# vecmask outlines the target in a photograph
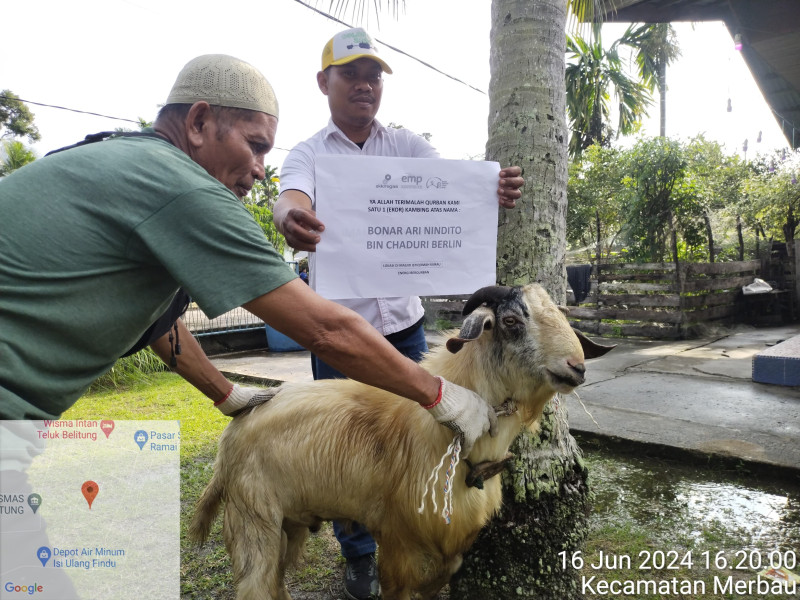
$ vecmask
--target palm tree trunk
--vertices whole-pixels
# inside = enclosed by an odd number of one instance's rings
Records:
[[[704,216],[704,220],[708,245],[709,262],[714,264],[715,260],[715,250],[713,234],[712,226],[709,214],[706,211],[703,216]]]
[[[757,225],[756,224],[755,231],[755,250],[756,258],[761,258],[760,253],[759,231],[759,229]]]
[[[786,241],[787,245],[792,245],[794,238],[794,234],[800,221],[795,215],[793,209],[790,207],[787,214],[786,221],[782,227],[785,241]]]
[[[570,557],[582,547],[588,532],[588,515],[591,509],[590,492],[587,482],[588,473],[577,444],[569,432],[566,402],[562,399],[547,405],[537,434],[525,431],[511,447],[517,459],[503,475],[503,505],[500,513],[481,532],[476,542],[464,557],[462,567],[450,582],[451,599],[474,600],[522,598],[541,600],[570,600],[583,598],[577,570],[562,565],[564,555]]]
[[[596,236],[596,264],[600,264],[602,257],[602,251],[601,228],[601,220],[599,210],[596,210],[595,214]]]
[[[662,49],[658,69],[658,82],[660,106],[660,137],[666,137],[666,73],[667,61]]]
[[[565,261],[566,233],[567,130],[565,117],[564,55],[567,0],[493,0],[489,135],[486,159],[522,166],[526,180],[523,200],[513,212],[501,209],[498,239],[498,281],[510,285],[539,281],[558,302],[564,303],[566,292]],[[503,475],[503,506],[501,514],[486,527],[465,557],[462,567],[451,582],[451,597],[462,600],[500,598],[572,599],[581,597],[576,570],[560,568],[559,552],[576,552],[586,537],[589,496],[585,469],[576,442],[569,433],[565,403],[561,401],[548,404],[538,433],[524,432],[511,447],[518,459]]]
[[[543,283],[556,300],[563,302],[566,291],[564,266],[566,246],[567,125],[565,119],[564,59],[565,47],[566,0],[493,0],[492,10],[489,132],[486,159],[499,161],[503,165],[520,165],[526,180],[523,199],[514,210],[499,209],[497,278],[508,286],[536,281]]]
[[[743,262],[744,258],[744,244],[742,228],[741,216],[737,214],[737,221],[736,225],[738,242],[739,248],[739,255],[738,260]]]

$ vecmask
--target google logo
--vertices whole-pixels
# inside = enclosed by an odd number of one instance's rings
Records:
[[[16,585],[11,581],[5,583],[4,587],[5,591],[10,592],[24,593],[30,595],[32,595],[38,592],[43,592],[43,586],[35,583],[31,585]]]

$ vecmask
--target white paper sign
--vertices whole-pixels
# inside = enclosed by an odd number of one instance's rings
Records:
[[[330,299],[430,295],[471,294],[475,289],[496,283],[497,195],[499,163],[480,161],[339,155],[325,155],[316,157],[316,215],[325,225],[317,251],[312,277],[316,292]]]

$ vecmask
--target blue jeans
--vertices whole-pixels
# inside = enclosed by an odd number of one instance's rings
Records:
[[[333,525],[335,535],[341,546],[342,554],[347,560],[375,552],[377,548],[376,542],[363,525],[354,521],[349,532],[345,530],[340,522],[334,520]],[[418,328],[405,339],[395,340],[390,335],[388,339],[397,350],[418,363],[428,348],[425,337],[424,328],[420,322]],[[326,379],[345,378],[345,376],[313,355],[311,355],[312,371],[315,380]]]

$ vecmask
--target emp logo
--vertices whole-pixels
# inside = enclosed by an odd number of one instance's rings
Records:
[[[403,175],[401,179],[402,183],[410,183],[416,185],[420,185],[423,178],[422,176],[412,175]]]

